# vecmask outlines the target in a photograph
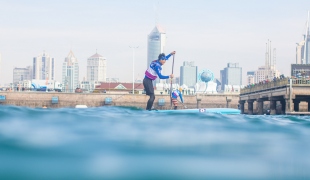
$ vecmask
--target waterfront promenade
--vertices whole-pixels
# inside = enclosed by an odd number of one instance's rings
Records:
[[[144,109],[147,101],[149,97],[143,94],[129,94],[107,93],[74,93],[52,92],[38,92],[40,91],[32,92],[16,92],[0,91],[0,105],[12,105],[21,106],[42,108],[43,107],[51,108],[74,107],[77,105],[85,105],[88,107],[111,106],[128,106],[142,108]],[[234,108],[238,108],[239,94],[228,93],[226,94],[208,94],[188,95],[184,95],[184,103],[187,108],[223,108],[227,107]],[[156,98],[154,102],[154,107],[158,109],[170,109],[170,99],[169,95],[156,95]],[[181,109],[185,107],[179,103],[179,108]]]

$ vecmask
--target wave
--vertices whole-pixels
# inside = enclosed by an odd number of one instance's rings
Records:
[[[48,109],[11,106],[0,106],[0,179],[7,179],[22,178],[35,179],[49,177],[53,179],[94,179],[98,178],[117,179],[147,179],[151,178],[170,179],[182,178],[189,179],[245,179],[271,179],[284,177],[288,178],[309,178],[310,157],[309,128],[309,116],[292,116],[280,115],[276,116],[256,115],[223,115],[215,113],[181,113],[167,112],[159,113],[132,107],[98,107],[81,109],[73,108]]]

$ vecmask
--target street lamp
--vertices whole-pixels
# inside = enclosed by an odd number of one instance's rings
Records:
[[[109,87],[108,91],[109,91],[108,93],[110,93],[110,85],[111,79],[112,78],[107,79],[109,80]]]
[[[46,92],[48,92],[48,72],[46,72]]]
[[[132,92],[134,95],[134,60],[135,56],[134,58],[135,54],[135,49],[136,49],[140,46],[129,46],[129,49],[130,47],[133,51],[133,85]]]

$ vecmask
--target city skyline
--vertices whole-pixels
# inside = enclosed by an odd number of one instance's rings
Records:
[[[209,2],[195,0],[191,3],[185,3],[173,0],[151,2],[137,1],[90,1],[86,2],[78,1],[57,1],[50,2],[33,1],[13,2],[0,2],[0,19],[2,23],[0,27],[0,52],[2,61],[0,69],[0,84],[11,83],[14,67],[24,68],[32,64],[32,58],[42,51],[48,52],[55,60],[55,80],[61,81],[61,74],[63,59],[71,49],[79,60],[80,70],[80,81],[86,76],[87,58],[97,52],[107,58],[107,78],[117,77],[122,81],[132,81],[132,51],[128,46],[140,46],[135,51],[135,80],[138,77],[143,78],[147,59],[147,36],[158,22],[165,30],[167,37],[165,53],[176,50],[174,74],[179,75],[179,68],[184,61],[193,61],[201,69],[209,69],[214,72],[216,78],[220,78],[220,71],[227,63],[238,62],[243,71],[243,79],[245,79],[247,71],[255,70],[265,62],[265,43],[268,38],[272,41],[272,47],[277,48],[277,69],[286,75],[290,75],[290,65],[296,61],[296,43],[300,42],[305,31],[304,27],[307,19],[307,13],[310,2],[305,0],[295,1],[245,1],[241,0]],[[164,68],[168,70],[168,75],[172,63],[168,61]],[[154,6],[158,6],[158,10],[154,10]]]

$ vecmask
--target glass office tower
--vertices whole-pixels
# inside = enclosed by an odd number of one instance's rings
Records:
[[[192,62],[184,61],[183,64],[184,65],[180,67],[180,86],[185,85],[189,87],[193,87],[195,86],[197,82],[197,78],[198,68],[199,67],[195,66],[193,60]]]

